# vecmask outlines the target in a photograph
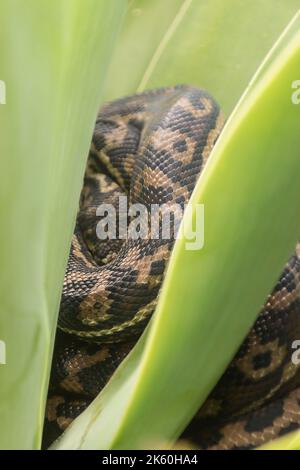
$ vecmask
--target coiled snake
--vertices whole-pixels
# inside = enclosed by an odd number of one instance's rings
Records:
[[[188,200],[200,173],[222,128],[223,120],[218,105],[207,93],[189,86],[178,86],[148,92],[119,100],[104,106],[98,115],[87,164],[77,221],[64,283],[56,342],[47,407],[44,440],[45,447],[80,413],[103,387],[118,365],[130,350],[143,330],[154,310],[157,297],[173,243],[174,233],[170,239],[158,238],[123,239],[118,235],[116,239],[99,240],[96,233],[97,207],[104,203],[114,205],[118,222],[122,215],[118,208],[120,197],[126,195],[130,204],[141,203],[149,210],[152,204],[179,204],[182,208]],[[222,378],[183,434],[184,438],[191,440],[200,448],[218,449],[251,448],[300,426],[300,365],[292,362],[293,342],[300,338],[300,244],[298,244],[273,291],[269,296],[252,329]]]

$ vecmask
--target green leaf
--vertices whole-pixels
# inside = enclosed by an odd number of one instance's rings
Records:
[[[209,90],[219,102],[226,113],[230,113],[246,87],[250,79],[274,42],[299,8],[299,0],[255,0],[249,1],[239,0],[131,0],[119,41],[112,60],[107,82],[106,97],[111,99],[145,89],[181,83],[189,83]],[[120,81],[120,70],[123,76]]]
[[[299,108],[291,102],[292,83],[298,76],[300,65],[300,16],[298,15],[268,57],[230,118],[197,185],[190,203],[194,210],[198,202],[205,205],[205,243],[202,250],[187,251],[185,237],[176,242],[153,320],[141,340],[122,364],[102,392],[80,417],[76,419],[58,442],[54,444],[53,449],[130,449],[169,446],[178,437],[218,380],[252,325],[262,305],[275,283],[286,261],[293,251],[300,231],[299,207],[300,203],[299,182],[300,160]]]
[[[1,130],[0,149],[1,159],[0,214],[1,220],[0,243],[0,338],[6,345],[6,365],[0,365],[0,420],[1,424],[0,449],[32,449],[40,446],[53,340],[63,280],[82,182],[82,177],[97,110],[100,103],[105,73],[125,4],[124,0],[25,0],[1,0],[0,31],[0,78],[6,84],[6,105],[0,105],[0,126]]]
[[[299,430],[287,434],[266,444],[265,444],[257,449],[258,450],[300,450],[300,432]]]

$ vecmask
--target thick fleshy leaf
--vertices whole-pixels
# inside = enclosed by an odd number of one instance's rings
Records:
[[[6,350],[6,365],[0,364],[0,449],[29,449],[39,447],[42,433],[50,360],[63,279],[78,203],[85,163],[97,110],[100,103],[105,73],[125,4],[124,0],[50,0],[1,0],[0,31],[0,78],[5,85],[6,104],[0,104],[0,173],[1,177],[0,196],[0,215],[1,219],[0,246],[0,338]]]
[[[257,450],[300,450],[300,431],[293,431],[295,432],[288,433],[288,434],[270,442],[258,448]]]
[[[131,0],[118,44],[112,59],[107,82],[106,97],[111,99],[145,89],[181,83],[189,83],[209,90],[219,102],[226,113],[230,113],[259,65],[279,35],[299,8],[299,0],[282,1],[278,0],[254,0],[246,2],[241,0]],[[120,81],[120,70],[123,77]]]

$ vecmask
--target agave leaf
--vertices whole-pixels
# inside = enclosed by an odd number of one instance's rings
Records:
[[[183,83],[188,83],[208,89],[216,98],[226,113],[230,114],[257,68],[281,32],[299,8],[299,0],[290,0],[286,3],[279,0],[254,0],[246,2],[242,0],[131,0],[119,40],[112,59],[107,82],[106,97],[111,99],[145,89]],[[122,80],[120,80],[120,70],[122,70]]]
[[[300,18],[298,14],[266,60],[229,120],[195,189],[190,203],[195,212],[197,202],[205,205],[205,244],[201,250],[187,251],[185,237],[176,242],[153,320],[141,340],[121,365],[105,388],[81,416],[75,420],[59,441],[53,445],[53,449],[121,449],[156,448],[166,441],[170,446],[185,427],[218,380],[252,325],[259,310],[275,283],[287,259],[293,251],[300,231],[299,154],[300,137],[299,130],[299,108],[291,101],[292,83],[298,75],[300,64]]]
[[[260,447],[256,450],[300,450],[300,432],[299,430],[287,434]]]
[[[0,339],[6,347],[6,365],[0,365],[0,449],[31,449],[40,447],[51,354],[62,284],[79,197],[86,158],[98,107],[100,103],[105,72],[125,4],[123,0],[50,0],[1,0],[0,31],[0,77],[6,88],[6,105],[0,105],[0,126],[1,130],[0,149],[0,214],[1,220],[0,243]]]

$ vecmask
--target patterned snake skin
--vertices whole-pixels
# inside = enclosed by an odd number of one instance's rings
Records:
[[[129,204],[142,203],[149,209],[151,204],[167,204],[178,203],[182,208],[188,200],[200,173],[223,126],[223,121],[218,104],[205,92],[186,85],[143,93],[111,103],[101,109],[96,124],[88,160],[75,232],[73,237],[69,261],[65,277],[46,413],[44,447],[48,446],[95,397],[133,346],[153,313],[166,266],[174,240],[165,240],[160,235],[158,239],[120,239],[100,241],[96,235],[97,207],[103,203],[110,203],[116,208],[118,223],[122,214],[118,212],[119,196],[128,195]],[[204,449],[237,449],[252,448],[300,426],[300,365],[292,361],[294,341],[300,339],[300,244],[298,244],[273,291],[269,296],[252,329],[221,379],[181,437]]]

